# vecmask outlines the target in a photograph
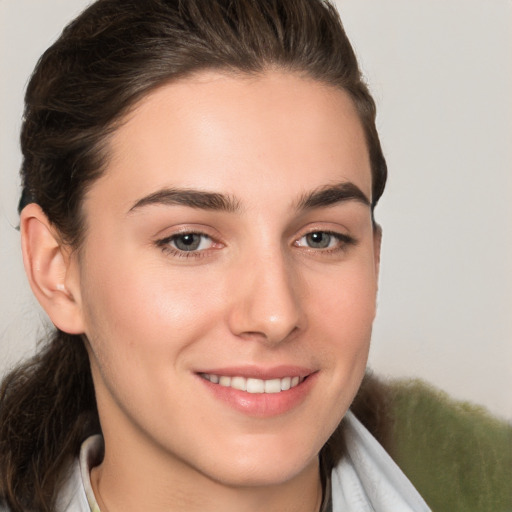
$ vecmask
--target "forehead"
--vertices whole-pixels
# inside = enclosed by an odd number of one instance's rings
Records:
[[[354,183],[371,199],[371,172],[364,134],[358,114],[350,97],[343,90],[289,73],[274,71],[252,76],[205,72],[165,85],[143,98],[114,133],[109,143],[110,160],[104,176],[92,189],[103,188],[113,201],[126,208],[138,198],[166,187],[180,187],[211,190],[250,200],[260,194],[273,194],[276,200],[287,201],[316,187],[347,181]]]

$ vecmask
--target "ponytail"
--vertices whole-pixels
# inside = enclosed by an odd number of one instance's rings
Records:
[[[36,356],[11,372],[5,378],[0,389],[0,499],[14,512],[32,510],[53,511],[57,493],[69,466],[79,452],[81,444],[85,438],[100,431],[99,422],[87,351],[81,337],[56,331],[51,340]]]

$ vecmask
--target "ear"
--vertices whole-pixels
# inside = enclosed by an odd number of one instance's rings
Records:
[[[374,238],[374,252],[375,272],[376,278],[378,282],[380,268],[381,244],[382,242],[382,229],[380,225],[375,223],[373,236]]]
[[[84,332],[80,299],[79,274],[76,258],[68,245],[63,244],[56,230],[49,221],[39,205],[31,203],[22,210],[20,218],[20,225],[23,259],[26,273],[33,293],[56,327],[65,332],[72,334],[80,334]]]

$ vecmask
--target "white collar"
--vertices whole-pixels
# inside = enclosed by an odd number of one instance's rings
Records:
[[[59,495],[56,508],[57,512],[101,512],[95,498],[90,480],[90,472],[92,468],[100,463],[103,456],[103,439],[101,435],[96,435],[88,438],[82,443],[79,458],[72,467],[71,471]]]
[[[331,485],[333,512],[345,511],[356,512],[429,512],[430,509],[413,486],[400,469],[383,448],[353,414],[349,410],[344,419],[345,427],[344,431],[346,448],[346,452],[340,463],[332,470]]]

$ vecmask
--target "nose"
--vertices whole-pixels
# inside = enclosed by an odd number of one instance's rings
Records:
[[[258,339],[269,345],[276,345],[287,339],[293,333],[304,328],[306,320],[303,309],[300,291],[300,283],[292,264],[286,261],[282,254],[276,254],[263,257],[255,257],[241,265],[235,276],[236,281],[232,283],[233,291],[228,321],[231,332],[240,337],[251,339]]]

